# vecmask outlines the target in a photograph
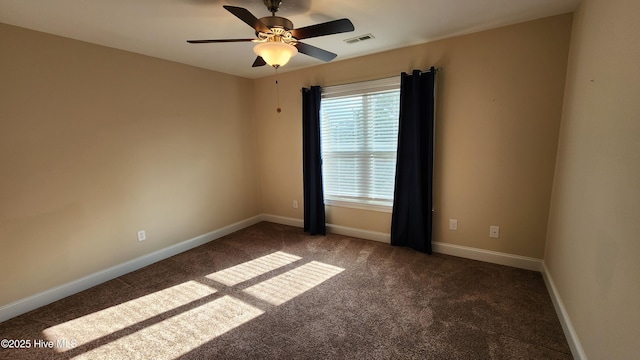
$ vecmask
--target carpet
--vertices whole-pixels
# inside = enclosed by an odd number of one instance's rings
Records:
[[[164,260],[12,319],[0,324],[0,338],[12,340],[0,349],[2,359],[392,359],[571,359],[570,350],[540,273],[440,254],[427,255],[410,249],[340,235],[308,236],[298,228],[263,222]]]

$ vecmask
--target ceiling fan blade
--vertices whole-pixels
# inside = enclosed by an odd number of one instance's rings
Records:
[[[299,42],[295,45],[299,52],[307,55],[327,62],[333,60],[338,54],[333,53],[305,43]]]
[[[303,39],[334,34],[347,32],[354,31],[354,27],[350,20],[345,18],[309,26],[297,29],[291,30],[292,35],[297,39]]]
[[[187,40],[188,43],[196,44],[203,43],[218,43],[239,42],[249,42],[255,40],[253,39],[219,39],[215,40]]]
[[[260,56],[258,56],[255,60],[252,66],[253,67],[258,67],[266,65],[266,61]]]
[[[250,12],[244,8],[226,5],[223,6],[223,7],[237,17],[250,26],[255,29],[256,32],[261,32],[268,33],[272,31]]]

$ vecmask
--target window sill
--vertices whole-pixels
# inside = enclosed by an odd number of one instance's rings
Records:
[[[388,213],[392,213],[392,205],[385,205],[377,203],[370,203],[350,201],[338,200],[329,199],[325,199],[325,206],[329,206],[338,207],[358,209]]]

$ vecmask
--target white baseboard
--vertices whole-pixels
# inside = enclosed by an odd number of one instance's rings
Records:
[[[439,242],[432,242],[432,248],[433,252],[476,260],[502,265],[535,271],[540,271],[542,260],[534,258],[487,250]]]
[[[46,305],[61,299],[118,277],[141,268],[183,252],[204,244],[262,221],[262,215],[258,215],[193,238],[129,261],[115,266],[89,275],[82,278],[28,297],[0,307],[0,323],[9,319]]]
[[[390,243],[390,238],[388,233],[376,232],[338,225],[326,224],[327,231],[342,235],[355,237],[363,239],[376,241],[386,243]],[[304,227],[304,223],[302,219],[293,218],[267,214],[262,214],[262,220],[265,221],[275,223],[302,228]]]
[[[337,234],[354,237],[370,240],[381,242],[385,243],[390,244],[390,234],[386,233],[365,230],[349,227],[331,224],[327,224],[328,231]]]
[[[540,271],[542,260],[539,259],[504,253],[457,245],[438,242],[432,242],[432,248],[434,252],[476,260],[492,263],[536,271]],[[390,234],[331,224],[327,224],[327,230],[333,233],[386,243],[390,243]],[[303,220],[292,218],[266,214],[262,214],[262,220],[292,226],[303,227]]]
[[[261,214],[199,236],[101,271],[89,275],[82,278],[0,307],[0,322],[1,322],[100,284],[141,268],[191,249],[262,221],[265,221],[303,228],[303,220],[299,219],[267,214]],[[541,260],[514,255],[443,243],[433,242],[433,248],[434,252],[531,270],[540,271],[541,267]],[[390,234],[337,225],[327,224],[328,231],[338,234],[386,243],[390,243]]]
[[[541,267],[541,272],[555,309],[566,337],[574,359],[579,360],[587,360],[587,358],[577,334],[573,326],[569,316],[558,292],[554,282],[546,267],[546,266],[543,260]]]
[[[304,223],[302,219],[298,219],[294,218],[280,216],[268,214],[262,214],[261,217],[262,221],[265,221],[279,224],[302,228],[304,227]]]

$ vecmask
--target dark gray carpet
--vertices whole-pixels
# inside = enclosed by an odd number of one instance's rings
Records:
[[[541,276],[535,272],[438,254],[428,255],[404,248],[332,234],[325,237],[305,235],[301,229],[264,222],[108,282],[0,324],[0,338],[29,341],[30,348],[0,350],[1,359],[64,359],[69,358],[112,359],[245,359],[327,359],[571,359],[570,351]]]

